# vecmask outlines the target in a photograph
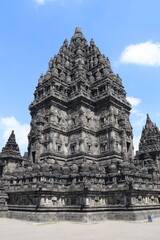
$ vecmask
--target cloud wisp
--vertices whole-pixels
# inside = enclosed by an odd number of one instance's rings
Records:
[[[145,114],[142,112],[138,110],[133,108],[131,112],[131,123],[133,128],[134,138],[133,136],[134,148],[136,152],[138,150],[139,142],[141,135],[143,126],[145,125],[146,119],[146,114]]]
[[[133,106],[131,107],[134,107],[140,104],[141,103],[141,99],[137,98],[131,97],[128,96],[127,98],[128,102]]]
[[[55,0],[35,0],[36,3],[40,5],[44,5],[45,3],[50,2],[57,1]]]
[[[145,42],[133,45],[133,44],[126,47],[122,52],[120,58],[120,62],[123,63],[129,63],[141,65],[150,66],[160,66],[160,42],[157,42],[155,43],[151,41],[146,41],[148,42]]]
[[[132,105],[131,115],[130,120],[131,120],[131,124],[133,128],[134,137],[133,138],[134,150],[136,151],[138,150],[139,142],[141,134],[142,128],[145,124],[146,118],[146,114],[145,114],[141,111],[137,109],[138,105],[141,103],[141,99],[139,98],[137,98],[130,96],[127,97],[128,102]]]
[[[49,2],[61,2],[59,3],[63,4],[68,1],[70,0],[33,0],[39,5],[44,5]],[[84,0],[71,0],[77,3],[80,3]]]
[[[13,117],[1,117],[0,120],[0,130],[2,134],[4,144],[4,146],[10,135],[12,130],[16,131],[15,132],[16,138],[16,140],[22,152],[26,151],[27,149],[28,141],[27,136],[29,132],[30,128],[31,127],[27,124],[22,124],[12,116]]]

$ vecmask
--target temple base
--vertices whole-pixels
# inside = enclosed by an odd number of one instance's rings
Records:
[[[0,211],[0,218],[6,218],[7,217],[7,213],[9,212],[6,211]]]
[[[130,211],[132,210],[126,211],[113,211],[93,212],[40,212],[20,211],[8,211],[6,215],[7,218],[11,218],[29,221],[40,222],[55,222],[61,221],[82,222],[86,222],[84,223],[91,222],[95,222],[111,220],[128,221],[143,221],[148,220],[148,216],[153,215],[155,219],[156,218],[160,217],[160,209],[155,209],[151,210],[144,210]]]

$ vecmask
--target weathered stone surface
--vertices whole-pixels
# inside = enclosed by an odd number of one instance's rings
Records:
[[[126,98],[126,93],[119,76],[114,74],[111,68],[109,59],[102,55],[92,38],[89,46],[79,26],[70,41],[65,40],[58,54],[50,59],[48,70],[46,74],[40,76],[34,95],[34,99],[29,108],[31,113],[31,128],[28,139],[29,140],[28,151],[22,159],[13,131],[0,156],[0,170],[3,190],[0,194],[0,200],[4,199],[5,204],[9,209],[7,216],[38,221],[63,220],[79,221],[112,219],[129,220],[140,220],[146,217],[152,210],[159,216],[160,206],[160,131],[151,121],[148,115],[145,128],[143,130],[138,152],[134,158],[132,129],[129,118],[131,107]]]

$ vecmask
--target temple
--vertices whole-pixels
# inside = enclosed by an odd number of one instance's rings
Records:
[[[0,216],[5,217],[37,221],[98,221],[110,219],[119,220],[143,220],[153,213],[155,217],[160,217],[160,131],[147,114],[146,124],[143,130],[139,145],[139,149],[134,157],[133,136],[132,129],[129,118],[131,107],[130,103],[126,100],[126,93],[122,83],[122,79],[112,71],[109,59],[103,55],[95,44],[92,38],[89,45],[80,28],[78,26],[69,44],[67,40],[65,40],[57,55],[50,59],[48,69],[45,75],[40,76],[34,95],[34,99],[29,108],[31,116],[30,132],[28,136],[28,151],[22,158],[13,130],[8,140],[0,155]]]

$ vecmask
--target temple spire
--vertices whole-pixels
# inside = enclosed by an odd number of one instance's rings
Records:
[[[82,29],[80,27],[76,27],[75,30],[75,35],[77,33],[81,33],[82,35]]]
[[[21,157],[19,147],[17,143],[16,144],[16,140],[14,130],[12,130],[11,135],[9,137],[7,142],[5,146],[2,150],[1,157],[13,156],[16,157]]]
[[[152,124],[152,122],[150,118],[149,114],[147,114],[146,124]]]
[[[141,137],[139,145],[139,150],[140,152],[155,151],[156,149],[160,149],[159,139],[160,137],[160,131],[158,127],[152,121],[148,113],[145,126],[142,131]]]
[[[74,45],[74,47],[81,46],[82,48],[87,45],[88,45],[86,38],[84,36],[80,27],[76,27],[75,32],[72,38],[71,39],[70,44],[73,48]]]
[[[156,124],[153,123],[148,113],[147,115],[145,127],[147,134],[149,132],[151,135],[151,132],[156,133],[160,132],[159,131],[158,126],[157,128]]]

